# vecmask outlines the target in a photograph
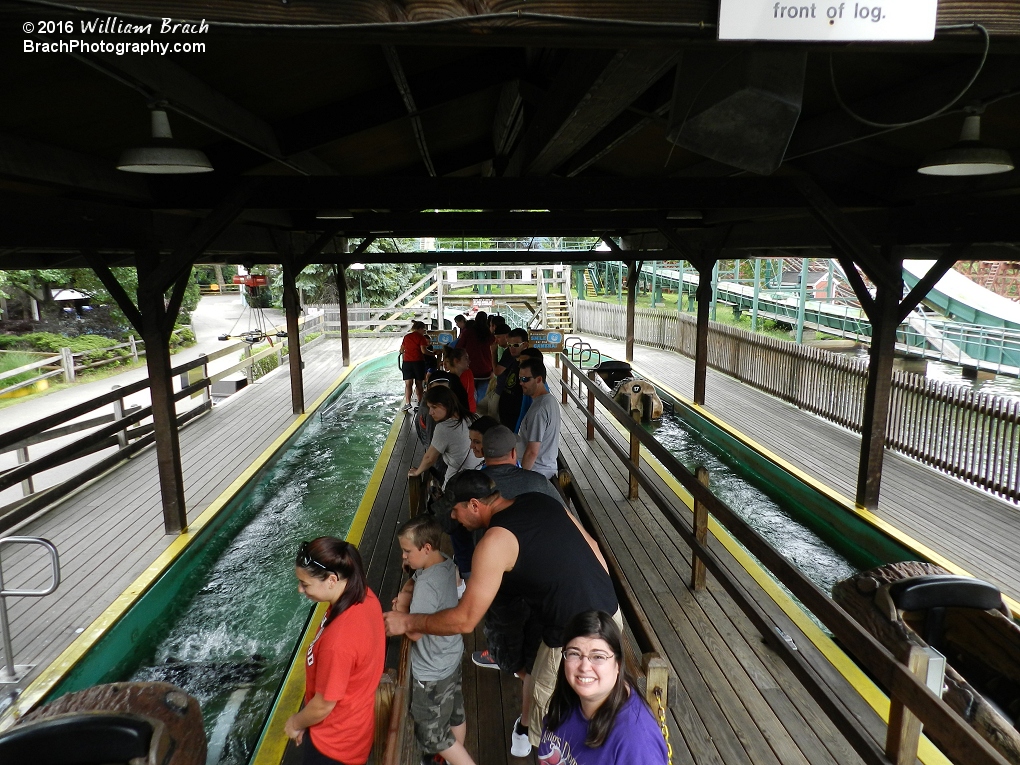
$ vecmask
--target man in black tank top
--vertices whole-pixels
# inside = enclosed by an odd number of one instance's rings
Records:
[[[474,551],[471,579],[457,607],[430,614],[385,613],[384,617],[388,635],[415,633],[448,635],[473,632],[497,594],[522,597],[538,615],[543,625],[543,640],[533,674],[523,677],[525,683],[518,734],[526,730],[533,746],[538,744],[542,722],[558,672],[563,627],[575,614],[593,609],[619,615],[619,607],[607,566],[596,543],[559,502],[544,494],[528,493],[511,500],[501,497],[492,480],[481,471],[464,471],[451,478],[444,491],[453,503],[452,516],[468,529],[488,528]],[[515,740],[514,756],[521,755]]]

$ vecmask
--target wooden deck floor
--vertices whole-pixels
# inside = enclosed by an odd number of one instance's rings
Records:
[[[16,686],[24,687],[65,648],[135,580],[176,537],[164,534],[155,451],[151,448],[108,473],[15,533],[51,539],[60,553],[62,581],[56,593],[41,599],[15,598],[8,601],[16,663],[36,665],[36,670]],[[295,419],[291,411],[289,378],[283,370],[262,379],[181,430],[180,439],[188,517],[193,520],[263,452]],[[310,405],[342,372],[339,340],[327,340],[305,351],[305,399]],[[4,558],[5,583],[11,587],[40,587],[48,580],[48,567],[36,548],[8,552]],[[350,345],[354,361],[397,348],[397,339],[354,339]]]
[[[1020,601],[1020,565],[1016,552],[1016,541],[1020,539],[1020,508],[896,452],[886,450],[880,498],[876,516],[977,577],[992,582],[1013,599]],[[860,436],[709,368],[705,409],[817,480],[852,500],[855,495]],[[641,346],[635,346],[635,367],[690,399],[693,394],[694,360],[673,352]],[[624,358],[624,343],[596,336],[584,336],[595,347],[616,358]]]
[[[721,587],[710,580],[707,590],[695,597],[687,588],[690,552],[654,506],[626,499],[627,477],[601,441],[586,442],[577,412],[565,406],[560,454],[568,461],[586,500],[666,650],[667,657],[680,681],[680,699],[670,710],[669,721],[675,763],[723,765],[857,764],[859,757]],[[405,425],[386,471],[384,481],[366,528],[361,548],[372,587],[387,604],[400,585],[400,554],[393,533],[408,514],[405,471],[422,453],[410,428]],[[465,640],[464,689],[468,713],[468,749],[479,763],[519,762],[508,754],[510,729],[520,707],[520,682],[497,671],[476,669],[469,660],[469,652],[484,645],[479,631]],[[720,547],[717,552],[744,587],[798,645],[830,688],[841,698],[846,709],[863,723],[876,741],[884,741],[885,725],[737,563]],[[391,638],[388,666],[396,666],[398,641]]]
[[[410,418],[406,418],[398,442],[392,454],[365,530],[360,548],[370,585],[386,609],[402,584],[401,555],[395,534],[396,530],[410,515],[406,475],[410,466],[418,464],[424,451],[418,442]],[[471,651],[486,648],[480,626],[473,635],[465,635],[465,651],[462,665],[465,706],[468,723],[466,746],[477,763],[488,765],[534,762],[534,757],[514,758],[509,755],[510,730],[520,710],[522,684],[517,678],[491,669],[478,669],[470,660]],[[388,644],[387,667],[397,667],[400,639],[390,638]]]

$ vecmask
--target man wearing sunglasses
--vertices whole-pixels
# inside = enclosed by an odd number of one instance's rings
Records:
[[[520,412],[524,394],[518,382],[519,366],[519,358],[523,350],[529,347],[529,338],[526,329],[517,328],[510,331],[508,338],[508,346],[509,356],[503,356],[503,372],[497,379],[499,397],[498,412],[500,423],[515,432]]]
[[[546,370],[542,359],[526,358],[520,362],[518,379],[523,394],[532,398],[532,403],[520,424],[518,450],[521,455],[521,466],[527,470],[532,470],[552,480],[556,479],[560,422],[560,412],[558,404],[545,386]]]

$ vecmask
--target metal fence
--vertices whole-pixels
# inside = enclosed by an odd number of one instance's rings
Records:
[[[895,371],[893,377],[886,446],[1014,502],[1020,502],[1020,402],[929,379],[917,374]],[[715,323],[709,329],[708,364],[713,368],[761,390],[859,433],[861,429],[868,363],[867,359],[852,358]],[[634,341],[693,357],[695,352],[696,318],[676,311],[637,309]],[[625,340],[625,307],[589,301],[575,301],[576,331]]]

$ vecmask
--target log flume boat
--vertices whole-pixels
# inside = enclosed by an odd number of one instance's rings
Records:
[[[1020,714],[1020,631],[995,586],[973,578],[955,576],[938,565],[912,561],[884,565],[855,575],[833,587],[833,599],[895,654],[903,658],[912,646],[931,646],[947,658],[942,699],[1010,762],[1020,765],[1020,733],[1016,727]]]

